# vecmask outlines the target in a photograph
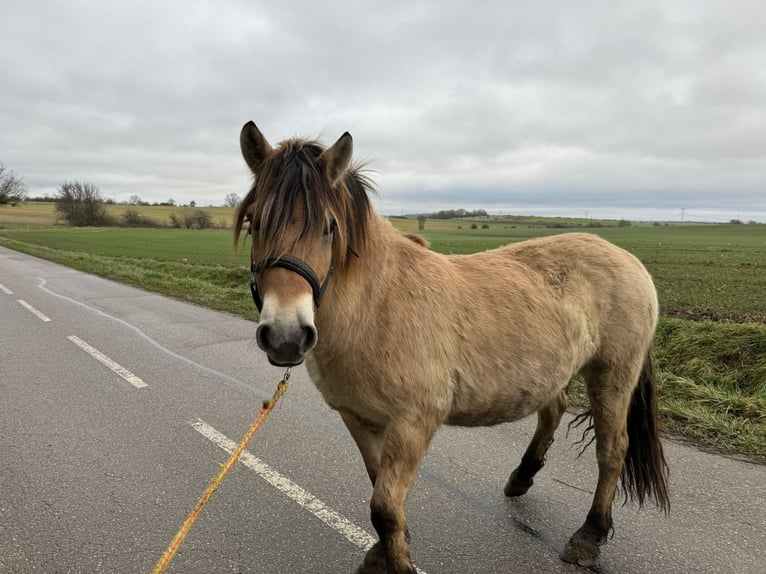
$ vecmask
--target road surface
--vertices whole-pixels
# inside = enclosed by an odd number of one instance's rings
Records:
[[[254,343],[254,323],[101,279],[0,247],[0,531],[0,573],[148,573],[227,456],[225,449],[242,438],[264,398],[270,396],[283,372],[268,365]],[[255,437],[244,460],[234,468],[204,511],[167,571],[171,573],[353,573],[374,535],[368,518],[369,483],[360,458],[338,416],[326,407],[302,368],[296,368],[285,398]],[[547,463],[527,496],[509,501],[501,488],[532,435],[533,420],[483,429],[442,428],[422,465],[408,504],[413,558],[424,573],[577,572],[583,569],[559,561],[558,552],[586,516],[595,483],[596,469],[592,448],[580,458],[561,425]],[[706,453],[666,439],[666,453],[671,469],[671,514],[667,518],[654,510],[615,505],[615,534],[594,571],[604,573],[766,573],[766,467]],[[244,275],[242,297],[249,296]]]

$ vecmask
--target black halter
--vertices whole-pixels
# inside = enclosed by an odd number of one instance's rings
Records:
[[[262,310],[263,303],[261,295],[258,288],[257,275],[266,268],[275,267],[280,267],[296,273],[308,282],[312,290],[314,304],[318,309],[322,297],[326,289],[333,271],[333,267],[331,264],[324,280],[320,285],[317,275],[309,265],[301,259],[291,255],[283,255],[278,257],[272,256],[259,263],[251,262],[251,267],[252,277],[250,281],[250,289],[255,304],[259,312]]]

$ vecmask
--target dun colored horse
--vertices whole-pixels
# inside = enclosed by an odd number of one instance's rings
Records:
[[[347,132],[329,149],[313,141],[290,139],[272,148],[253,122],[248,122],[241,131],[241,150],[256,181],[236,212],[235,244],[244,228],[252,235],[252,293],[261,313],[256,332],[257,343],[273,365],[290,366],[306,362],[309,374],[329,405],[338,411],[359,448],[372,484],[371,521],[380,539],[367,553],[357,573],[414,573],[404,506],[418,466],[437,428],[443,424],[470,426],[499,424],[537,413],[538,421],[533,439],[504,487],[507,497],[525,495],[541,467],[565,408],[567,383],[579,372],[585,378],[597,451],[598,479],[592,505],[583,525],[572,535],[560,555],[565,561],[592,566],[612,527],[611,509],[620,479],[626,496],[640,505],[652,497],[661,510],[668,511],[667,468],[658,434],[655,377],[651,348],[659,308],[651,276],[633,255],[593,235],[573,233],[527,241],[472,255],[448,256],[432,252],[421,242],[399,232],[373,211],[368,197],[372,186],[352,160],[352,138]]]

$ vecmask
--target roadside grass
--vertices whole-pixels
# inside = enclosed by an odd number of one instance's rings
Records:
[[[588,229],[631,251],[645,263],[656,279],[663,314],[654,343],[660,371],[660,404],[664,428],[722,452],[747,454],[760,461],[766,461],[766,296],[766,225],[705,225]],[[251,319],[257,317],[247,286],[249,261],[247,245],[234,253],[230,231],[214,230],[144,229],[122,228],[72,228],[6,220],[0,210],[0,245],[125,283]],[[490,229],[471,229],[465,222],[427,220],[425,234],[435,251],[468,253],[537,236],[569,231],[547,227],[547,222],[534,226],[495,225],[490,218]],[[575,381],[570,390],[570,403],[577,405],[585,401],[581,382]],[[408,232],[417,232],[416,220],[390,218],[394,225]]]

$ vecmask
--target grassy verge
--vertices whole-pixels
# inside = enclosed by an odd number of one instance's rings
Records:
[[[666,415],[666,427],[726,451],[766,456],[766,325],[757,323],[736,324],[707,321],[700,322],[676,319],[663,319],[659,325],[655,341],[658,363],[663,372],[660,389],[662,410]]]
[[[744,454],[766,462],[766,320],[766,304],[760,284],[766,281],[766,235],[761,229],[729,229],[709,226],[709,230],[636,229],[596,231],[645,260],[656,278],[663,312],[656,338],[656,352],[661,373],[660,392],[664,428],[723,452]],[[251,319],[257,318],[247,287],[247,253],[233,254],[230,232],[173,230],[43,228],[31,224],[0,224],[0,245],[125,283]],[[519,228],[500,231],[456,229],[440,222],[445,228],[431,231],[432,246],[435,250],[468,252],[555,231],[548,229]],[[569,394],[573,404],[583,404],[582,386],[575,382]],[[679,317],[712,317],[725,321],[694,321]],[[403,220],[402,226],[406,227],[412,220]]]
[[[758,323],[741,324],[694,321],[661,317],[655,339],[655,351],[659,373],[660,410],[664,429],[697,443],[722,452],[748,455],[761,462],[766,462],[766,325]],[[570,405],[585,406],[587,402],[582,380],[575,380],[569,390]]]

